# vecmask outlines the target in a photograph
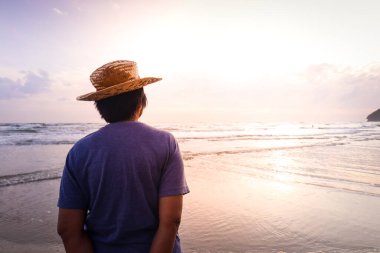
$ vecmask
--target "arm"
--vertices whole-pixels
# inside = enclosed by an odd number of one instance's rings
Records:
[[[85,219],[86,215],[86,210],[78,209],[67,209],[59,208],[58,220],[57,231],[63,241],[66,253],[93,253],[92,243],[88,235],[83,229]]]
[[[171,253],[173,249],[174,243],[179,226],[181,218],[183,197],[181,194],[177,196],[172,196],[164,197],[160,198],[159,203],[159,226],[154,238],[150,251],[150,253]]]

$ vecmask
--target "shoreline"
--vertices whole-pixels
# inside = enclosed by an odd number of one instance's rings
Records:
[[[357,126],[326,126],[320,129],[307,126],[281,126],[263,125],[215,126],[202,125],[171,129],[178,136],[185,163],[187,179],[191,192],[185,196],[180,234],[184,252],[244,252],[248,253],[283,252],[344,252],[357,253],[380,252],[380,206],[379,167],[380,133],[378,128]],[[11,174],[10,179],[19,184],[0,187],[0,252],[61,252],[63,246],[56,232],[57,206],[59,179],[52,179],[62,170],[67,152],[72,145],[43,145],[0,145],[1,175]],[[48,138],[41,132],[39,139],[62,142],[72,130],[90,131],[87,127],[71,126],[61,132],[63,137],[45,128]],[[15,134],[14,139],[28,140],[30,132]],[[371,196],[359,192],[377,194]]]
[[[12,242],[5,240],[0,239],[0,252],[13,253],[54,253],[52,252],[59,253],[65,253],[65,250],[63,244],[43,243],[29,244],[31,243],[18,243]]]
[[[180,235],[184,252],[319,252],[353,252],[357,253],[380,252],[380,245],[375,234],[358,237],[356,228],[368,226],[375,221],[368,218],[376,216],[376,210],[380,210],[379,198],[322,188],[315,186],[283,183],[249,176],[242,176],[234,172],[216,170],[207,166],[217,161],[205,160],[187,161],[189,183],[191,183],[191,194],[184,196],[183,220],[180,229]],[[15,253],[27,252],[32,253],[64,252],[64,247],[56,232],[56,217],[57,213],[56,200],[58,195],[59,179],[0,187],[0,196],[13,196],[10,200],[0,199],[0,252]],[[347,247],[353,243],[352,238],[368,241],[359,248],[360,243],[349,250],[335,243],[336,240],[347,243]],[[357,218],[351,210],[366,206],[366,215]],[[246,210],[241,214],[235,209]],[[214,183],[210,185],[210,177]],[[310,241],[316,240],[311,246]]]

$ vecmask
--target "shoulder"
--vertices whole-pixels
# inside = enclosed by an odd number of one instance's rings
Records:
[[[139,122],[135,125],[142,130],[138,133],[140,138],[138,138],[150,146],[154,147],[157,149],[167,150],[170,153],[177,149],[178,148],[178,144],[176,139],[173,134],[165,130],[148,125],[144,123]]]
[[[135,123],[136,130],[148,135],[152,137],[155,137],[170,140],[175,140],[175,137],[169,132],[165,130],[151,126],[141,122],[135,122],[134,125]]]
[[[76,141],[70,150],[68,154],[69,155],[74,156],[78,155],[82,153],[86,150],[93,148],[91,147],[95,147],[97,146],[93,143],[98,139],[99,132],[104,128],[100,128],[100,129],[87,135]]]
[[[72,149],[77,149],[81,147],[90,145],[94,138],[100,130],[100,129],[87,135],[83,137],[74,143]]]
[[[111,143],[113,144],[125,141],[127,142],[145,144],[162,148],[166,146],[172,149],[177,146],[177,142],[173,134],[165,130],[151,126],[141,122],[135,121],[137,122],[120,122],[109,124],[90,134],[82,138],[76,142],[70,151],[71,155],[84,155],[84,153],[91,152],[91,150],[99,149],[100,146],[105,146]]]

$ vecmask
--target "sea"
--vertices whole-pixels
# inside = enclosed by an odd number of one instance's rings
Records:
[[[272,123],[247,122],[239,123],[152,124],[157,128],[171,132],[179,143],[185,165],[186,175],[191,192],[184,197],[184,207],[180,229],[181,242],[184,252],[357,252],[380,252],[380,122],[312,123]],[[60,179],[67,152],[77,140],[105,125],[97,123],[48,124],[44,123],[0,124],[0,252],[64,252],[62,243],[56,233],[57,199]]]

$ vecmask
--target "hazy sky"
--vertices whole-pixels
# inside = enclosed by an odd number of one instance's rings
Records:
[[[371,112],[380,107],[380,1],[375,0],[172,0],[89,1],[0,0],[0,122],[98,122],[100,119],[91,102],[76,102],[75,97],[94,90],[89,81],[89,76],[93,70],[109,61],[123,59],[137,61],[140,75],[162,77],[162,81],[145,87],[149,102],[142,121],[169,123],[178,122],[273,121],[362,121]]]

